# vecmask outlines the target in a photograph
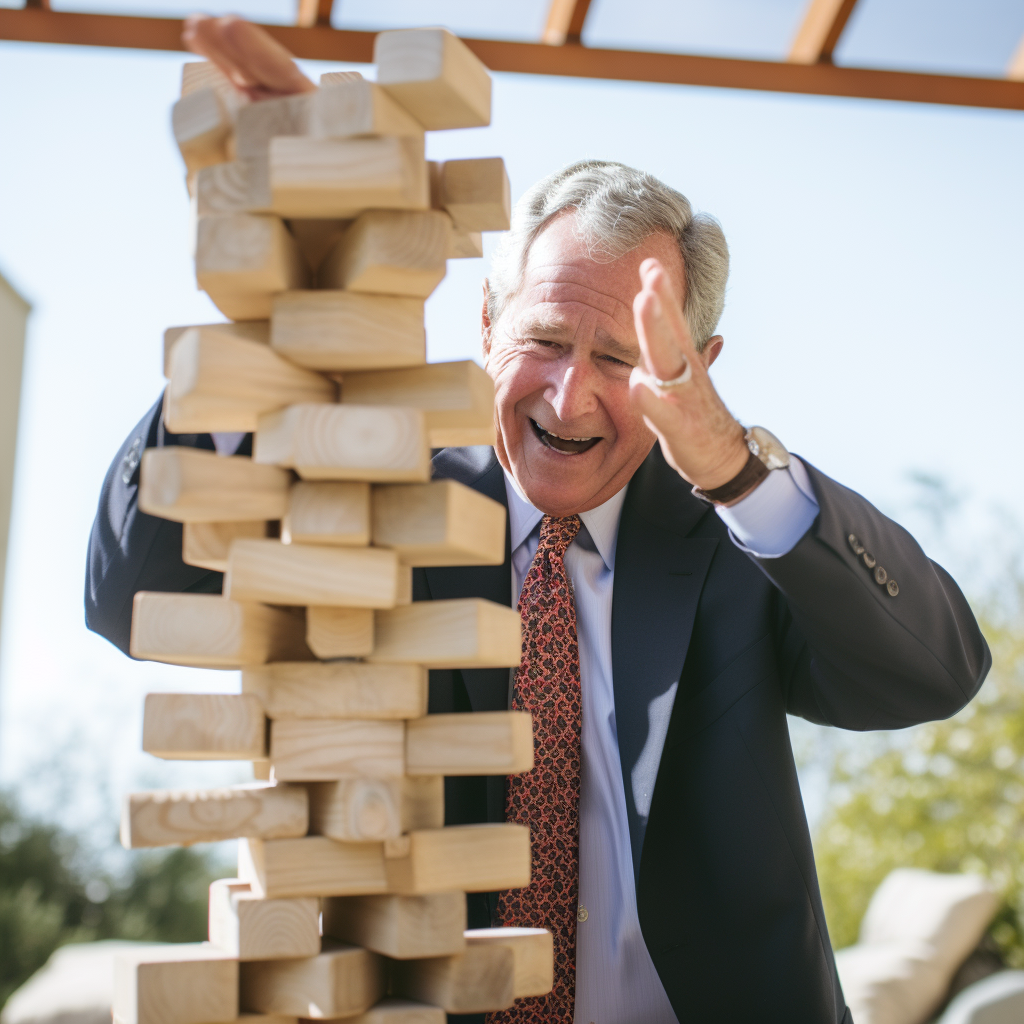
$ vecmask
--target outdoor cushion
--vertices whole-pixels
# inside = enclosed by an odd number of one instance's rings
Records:
[[[1020,1024],[1024,1019],[1024,971],[1013,970],[996,973],[968,987],[953,1000],[939,1019],[938,1024]]]

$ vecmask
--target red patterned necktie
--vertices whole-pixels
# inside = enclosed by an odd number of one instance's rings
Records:
[[[572,1024],[574,1015],[578,887],[579,799],[580,792],[581,690],[575,607],[571,583],[564,562],[564,553],[582,526],[578,515],[555,519],[545,514],[541,522],[539,548],[522,587],[519,605],[523,626],[523,653],[513,686],[512,708],[533,714],[535,766],[529,773],[508,777],[505,820],[529,826],[532,840],[532,883],[526,888],[499,893],[497,914],[502,926],[547,927],[554,935],[554,988],[549,996],[520,999],[510,1009],[487,1015],[489,1024]]]

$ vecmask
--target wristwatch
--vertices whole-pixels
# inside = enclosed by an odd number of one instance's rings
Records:
[[[746,463],[739,473],[724,485],[706,491],[696,486],[691,489],[696,497],[717,504],[726,504],[743,496],[756,487],[771,471],[788,467],[790,460],[789,453],[779,440],[768,430],[759,426],[754,426],[745,431],[744,439],[750,453]]]

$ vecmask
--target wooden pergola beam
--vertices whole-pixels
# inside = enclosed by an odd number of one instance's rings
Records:
[[[301,27],[330,26],[334,0],[298,0],[298,11],[296,24]]]
[[[465,42],[491,71],[672,84],[1014,110],[1024,110],[1024,81],[838,67],[826,63],[807,65],[793,63],[727,59],[677,54],[627,51],[467,38]],[[181,51],[182,20],[0,8],[0,40]],[[267,25],[265,30],[298,57],[341,62],[371,63],[375,32]]]
[[[546,23],[541,40],[542,44],[558,46],[568,43],[580,43],[583,27],[592,0],[551,0]]]
[[[831,61],[836,47],[858,0],[811,0],[793,42],[787,59],[792,62],[804,64],[814,64]]]

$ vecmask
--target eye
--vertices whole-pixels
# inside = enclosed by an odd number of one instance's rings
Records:
[[[612,356],[606,355],[599,357],[608,364],[617,368],[633,369],[632,365],[629,363]]]

